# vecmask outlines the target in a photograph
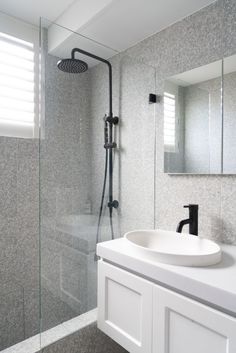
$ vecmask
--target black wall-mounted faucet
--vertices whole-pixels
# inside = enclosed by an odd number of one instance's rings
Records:
[[[189,233],[197,236],[198,234],[198,210],[199,206],[196,204],[188,204],[190,205],[185,205],[184,208],[189,208],[189,218],[181,221],[180,222],[177,227],[176,232],[181,233],[184,225],[190,224],[189,225]]]

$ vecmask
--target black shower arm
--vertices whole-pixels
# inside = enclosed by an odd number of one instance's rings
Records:
[[[104,63],[107,65],[108,65],[109,73],[109,116],[111,117],[113,116],[112,107],[112,67],[111,63],[107,60],[105,59],[88,52],[78,48],[73,48],[71,52],[71,55],[72,59],[75,59],[75,53],[78,52],[82,54],[87,56]]]

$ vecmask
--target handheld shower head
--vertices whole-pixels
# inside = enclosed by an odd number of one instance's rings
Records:
[[[57,61],[57,65],[58,69],[64,72],[69,73],[73,73],[77,74],[78,73],[82,73],[88,70],[88,66],[87,63],[81,60],[73,58],[68,58]]]

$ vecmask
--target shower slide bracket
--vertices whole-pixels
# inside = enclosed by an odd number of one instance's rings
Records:
[[[116,125],[119,123],[119,118],[115,116],[116,117],[110,116],[106,117],[106,121],[105,119],[106,122],[111,124]]]
[[[114,142],[110,143],[105,143],[104,146],[105,149],[110,149],[117,148],[117,144]]]
[[[110,202],[109,201],[107,205],[109,208],[113,208],[117,209],[119,206],[119,202],[116,200],[114,200]]]

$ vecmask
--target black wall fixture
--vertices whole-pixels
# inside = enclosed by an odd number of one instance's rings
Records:
[[[150,93],[149,96],[149,104],[159,103],[161,100],[161,96],[159,95],[155,95],[157,94]]]

